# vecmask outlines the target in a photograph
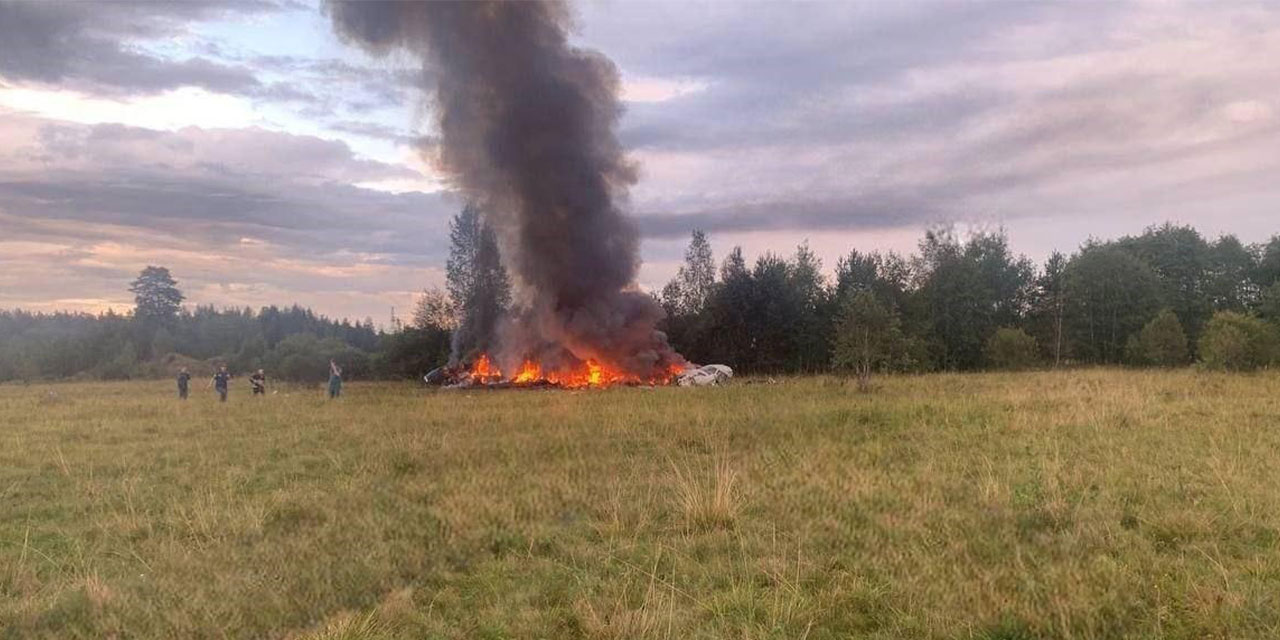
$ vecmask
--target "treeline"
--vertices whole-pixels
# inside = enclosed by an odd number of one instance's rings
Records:
[[[1004,232],[977,233],[963,238],[947,228],[926,232],[915,255],[852,251],[835,265],[834,278],[825,277],[819,258],[804,244],[789,258],[767,253],[750,265],[736,246],[716,268],[707,235],[695,231],[682,267],[659,297],[668,313],[665,328],[673,344],[693,362],[723,362],[746,372],[814,372],[834,369],[925,371],[1091,364],[1098,365],[1174,366],[1199,361],[1208,366],[1250,370],[1280,361],[1280,236],[1262,245],[1246,246],[1232,235],[1209,240],[1190,227],[1167,224],[1114,241],[1089,241],[1072,255],[1053,254],[1040,266],[1011,251]]]
[[[695,231],[678,274],[657,296],[668,314],[663,326],[675,347],[694,363],[724,363],[746,373],[854,372],[864,381],[874,371],[923,371],[1085,365],[1176,366],[1198,362],[1210,367],[1249,370],[1280,363],[1280,235],[1264,244],[1246,246],[1232,235],[1209,240],[1190,227],[1167,224],[1115,241],[1090,241],[1070,255],[1054,253],[1040,266],[1011,250],[1004,232],[975,233],[963,238],[947,228],[927,231],[915,254],[850,251],[829,274],[806,244],[787,257],[767,253],[749,264],[737,246],[717,264],[707,235]],[[106,379],[166,376],[185,365],[198,376],[225,362],[235,374],[265,367],[272,378],[323,381],[329,359],[338,360],[348,378],[415,378],[447,361],[453,352],[463,358],[486,349],[492,329],[510,299],[510,284],[497,255],[496,241],[478,211],[468,206],[452,220],[446,290],[428,290],[420,297],[411,326],[380,332],[370,320],[358,323],[328,319],[302,307],[247,309],[183,308],[183,295],[165,267],[146,267],[130,287],[137,303],[131,314],[36,313],[0,310],[0,381],[86,377]]]
[[[236,373],[264,367],[280,377],[299,380],[318,380],[326,377],[328,358],[340,359],[354,376],[371,376],[379,362],[377,355],[386,339],[371,324],[331,320],[302,307],[247,309],[218,309],[202,306],[189,310],[176,310],[171,317],[161,319],[107,312],[101,314],[69,313],[36,314],[23,311],[0,311],[0,381],[75,378],[120,379],[169,375],[177,366],[189,366],[198,376],[216,363],[225,363]]]
[[[359,323],[327,318],[301,306],[217,309],[211,306],[183,307],[185,297],[167,268],[148,265],[128,287],[136,302],[130,313],[39,313],[0,310],[0,382],[81,378],[106,380],[170,376],[185,365],[196,376],[211,374],[216,366],[226,364],[234,375],[264,368],[273,379],[320,382],[328,377],[330,358],[341,364],[345,378],[416,378],[447,361],[455,344],[467,350],[483,347],[481,332],[491,328],[510,295],[505,273],[498,262],[492,231],[485,227],[477,210],[467,206],[451,223],[452,244],[448,265],[449,294],[436,290],[423,293],[410,326],[381,331],[368,319]]]

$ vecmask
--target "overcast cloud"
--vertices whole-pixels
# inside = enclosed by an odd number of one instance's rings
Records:
[[[930,224],[1005,225],[1017,249],[1039,258],[1052,249],[1071,250],[1089,236],[1110,237],[1169,220],[1256,242],[1280,231],[1280,9],[1275,3],[1091,3],[955,2],[774,4],[588,2],[578,5],[579,42],[609,55],[622,68],[628,104],[619,135],[643,169],[629,205],[646,237],[642,284],[656,288],[671,274],[690,229],[708,229],[719,257],[738,242],[752,253],[788,250],[807,237],[829,265],[850,247],[904,249]],[[311,3],[57,3],[0,1],[0,106],[0,136],[0,307],[98,309],[129,304],[124,283],[147,262],[170,265],[194,302],[222,304],[306,303],[326,313],[385,320],[391,305],[408,306],[413,291],[438,282],[447,246],[447,219],[459,206],[415,150],[431,147],[431,118],[402,59],[379,64],[341,46]],[[203,91],[180,127],[165,119],[88,117],[90,101],[119,101],[139,113],[174,91]],[[226,98],[247,114],[227,127],[219,103]]]
[[[170,59],[147,53],[139,47],[147,41],[184,36],[189,23],[225,17],[235,13],[248,15],[282,9],[282,5],[266,2],[182,2],[164,3],[21,1],[0,3],[0,74],[14,82],[34,82],[108,93],[152,92],[184,86],[199,86],[213,91],[246,92],[262,88],[251,69],[220,64],[204,57]]]

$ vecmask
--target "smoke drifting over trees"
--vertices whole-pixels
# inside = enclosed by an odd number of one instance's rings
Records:
[[[607,361],[633,374],[648,375],[682,361],[655,327],[663,312],[655,300],[633,288],[639,261],[637,229],[619,208],[636,178],[635,167],[627,160],[614,131],[620,114],[618,70],[604,55],[568,46],[569,10],[562,2],[542,0],[526,2],[330,2],[327,8],[340,35],[375,53],[404,51],[421,58],[423,86],[433,98],[440,136],[438,166],[465,197],[479,205],[498,234],[504,261],[515,284],[515,308],[500,335],[499,359],[509,366],[530,355],[551,369],[591,358]]]

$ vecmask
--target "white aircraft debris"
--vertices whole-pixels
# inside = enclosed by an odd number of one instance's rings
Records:
[[[733,371],[729,366],[718,364],[712,364],[699,367],[687,369],[676,376],[676,385],[681,386],[714,386],[724,384],[733,377]]]

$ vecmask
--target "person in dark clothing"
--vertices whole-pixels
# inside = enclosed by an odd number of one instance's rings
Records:
[[[177,376],[178,397],[185,401],[188,397],[189,382],[191,377],[186,367],[182,367]]]
[[[250,380],[253,395],[265,395],[266,377],[263,369],[259,369],[250,376]]]
[[[339,397],[341,393],[342,379],[342,369],[334,360],[330,360],[330,374],[328,388],[329,398],[332,399]]]
[[[229,383],[231,376],[224,365],[213,375],[212,383],[219,396],[220,402],[225,402],[227,398]]]

